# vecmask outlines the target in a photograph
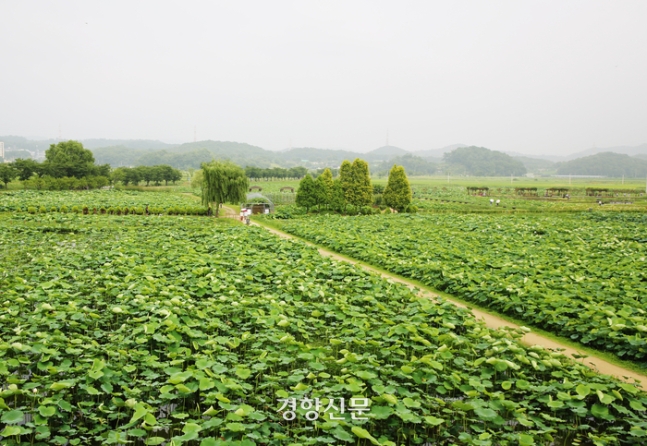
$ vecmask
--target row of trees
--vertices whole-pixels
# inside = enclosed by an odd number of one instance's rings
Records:
[[[17,178],[22,181],[26,188],[60,190],[98,188],[116,182],[120,182],[125,185],[131,184],[136,185],[143,181],[148,185],[152,182],[157,185],[164,181],[167,186],[169,181],[174,183],[182,178],[182,172],[167,165],[143,166],[132,168],[121,167],[112,171],[108,164],[96,165],[93,154],[90,150],[84,148],[80,142],[73,140],[51,145],[45,154],[45,159],[42,163],[31,159],[18,159],[11,163],[0,163],[0,179],[5,185]]]
[[[110,172],[110,165],[96,165],[94,157],[91,151],[84,148],[80,142],[70,140],[56,144],[51,144],[49,149],[45,153],[45,159],[42,163],[31,159],[18,159],[8,164],[4,163],[0,168],[0,180],[7,186],[9,182],[17,178],[25,182],[35,176],[42,179],[35,187],[44,188],[53,185],[57,188],[74,188],[82,183],[76,180],[92,178],[91,182],[85,181],[86,187],[90,187],[89,184],[100,184],[107,183]],[[102,177],[102,180],[95,180]]]
[[[120,182],[124,185],[137,185],[141,182],[145,182],[147,187],[152,181],[155,185],[159,185],[163,181],[167,186],[169,181],[173,183],[182,179],[182,172],[168,165],[159,165],[155,166],[140,166],[132,168],[126,167],[120,167],[114,170],[111,175],[112,182]]]
[[[295,178],[293,179],[303,178],[308,172],[307,168],[303,167],[281,168],[282,167],[264,168],[255,167],[251,166],[247,166],[245,169],[246,176],[251,179],[272,179],[270,178],[282,179]]]
[[[330,169],[326,169],[315,180],[308,174],[301,180],[296,197],[296,204],[309,210],[314,207],[328,209],[339,212],[345,212],[349,205],[358,208],[372,205],[374,200],[368,165],[365,160],[355,159],[353,163],[345,161],[341,164],[338,177],[334,179]],[[390,172],[388,182],[383,194],[383,200],[385,204],[399,211],[405,210],[411,202],[412,194],[410,186],[403,167],[394,165]]]

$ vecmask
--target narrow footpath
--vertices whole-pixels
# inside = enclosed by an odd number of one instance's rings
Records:
[[[590,353],[585,353],[589,355],[582,362],[600,373],[614,376],[626,382],[641,381],[640,387],[647,390],[647,376],[611,363]],[[321,255],[340,261],[347,262],[358,266],[365,270],[378,274],[385,278],[404,284],[410,288],[419,290],[422,297],[435,298],[439,296],[418,286],[410,281],[397,275],[378,270],[359,261],[323,248],[319,248],[315,244],[299,239],[306,244],[316,247]],[[565,356],[572,358],[572,354],[581,354],[583,352],[531,331],[525,334],[522,339],[523,343],[530,346],[538,345],[550,349],[560,349]],[[519,326],[494,315],[475,308],[469,307],[477,319],[482,319],[489,328],[497,329],[503,327],[519,328]],[[261,223],[252,221],[251,224],[261,227],[283,238],[292,239],[298,238],[292,235]],[[463,303],[454,300],[444,295],[443,298],[457,306],[467,308]]]

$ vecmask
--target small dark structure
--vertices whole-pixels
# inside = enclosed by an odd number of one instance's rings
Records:
[[[517,187],[516,189],[515,187],[515,192],[517,195],[528,196],[538,196],[537,189],[536,187],[527,188]]]
[[[256,191],[260,191],[258,192],[262,191],[262,188],[259,186],[255,186],[257,185],[250,187],[249,190],[251,192]]]
[[[289,186],[285,186],[281,188],[280,187],[280,192],[285,192],[290,191],[288,192],[294,193],[294,188]]]
[[[613,191],[612,191],[607,188],[586,188],[586,196],[598,197],[607,196],[611,196],[613,195]]]
[[[469,195],[488,196],[489,194],[489,188],[487,187],[467,187],[467,191]]]
[[[267,197],[259,193],[247,193],[247,202],[241,204],[241,209],[251,209],[253,214],[268,214],[274,212],[274,203]]]
[[[555,187],[557,188],[547,188],[545,191],[545,197],[551,197],[554,195],[560,196],[564,196],[569,192],[569,188],[561,188]]]
[[[271,213],[273,209],[271,204],[269,203],[249,203],[241,206],[241,208],[250,209],[251,209],[253,215],[258,214],[267,214]]]

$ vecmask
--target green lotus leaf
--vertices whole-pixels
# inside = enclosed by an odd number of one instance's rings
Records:
[[[0,419],[3,423],[10,424],[15,424],[22,423],[24,420],[24,414],[22,411],[18,410],[10,410],[12,411],[5,412]]]

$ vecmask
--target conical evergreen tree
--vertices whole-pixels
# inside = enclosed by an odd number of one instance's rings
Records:
[[[373,190],[370,177],[368,164],[363,160],[358,158],[354,160],[351,168],[352,186],[352,194],[351,199],[349,203],[357,207],[364,206],[370,206],[373,201]]]
[[[410,185],[404,169],[402,166],[394,165],[390,171],[387,184],[383,194],[384,203],[390,207],[400,212],[404,211],[409,205],[412,199],[412,193]]]
[[[344,160],[340,166],[339,175],[339,179],[341,187],[343,191],[345,205],[351,204],[354,196],[353,189],[353,172],[352,165],[348,160]]]
[[[296,203],[298,206],[305,207],[307,212],[309,212],[309,209],[317,204],[317,195],[316,186],[315,182],[310,174],[306,174],[302,180],[300,181],[296,196]]]
[[[316,184],[317,204],[320,208],[323,204],[324,207],[329,207],[332,199],[333,179],[332,173],[330,169],[326,168],[321,175],[318,176],[315,182]]]
[[[343,187],[340,178],[336,178],[333,182],[330,205],[332,210],[337,212],[341,212],[345,211],[346,207],[346,202]]]

